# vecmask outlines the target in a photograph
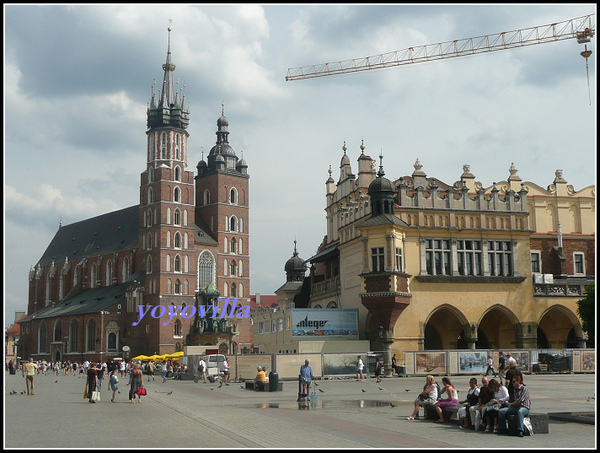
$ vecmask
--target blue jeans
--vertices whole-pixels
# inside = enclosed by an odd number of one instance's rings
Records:
[[[516,415],[517,423],[517,430],[522,432],[524,431],[523,424],[523,419],[530,414],[528,408],[522,407],[511,406],[509,407],[501,408],[498,412],[498,430],[507,430],[507,426],[506,421],[508,415]]]

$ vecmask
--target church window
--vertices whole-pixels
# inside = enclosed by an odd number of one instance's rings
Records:
[[[167,139],[166,132],[165,134],[163,131],[161,141],[162,139],[161,154],[162,152],[161,157],[163,159],[167,159]]]
[[[205,251],[200,254],[198,261],[198,285],[199,289],[206,288],[210,283],[214,282],[214,271],[215,263],[212,255],[209,251]]]
[[[232,260],[231,264],[231,268],[230,275],[233,276],[237,276],[237,265],[235,261],[236,260]]]
[[[181,225],[181,214],[179,209],[175,209],[174,214],[174,224],[177,225]]]
[[[91,351],[95,351],[96,346],[96,323],[93,317],[92,319],[89,320],[86,331],[86,351],[90,352]]]
[[[174,192],[174,201],[177,202],[181,202],[181,191],[179,187],[175,187]]]
[[[105,285],[108,286],[112,285],[112,260],[109,259],[107,262],[106,267],[106,281]]]
[[[117,350],[117,334],[114,332],[109,332],[108,335],[107,343],[107,347],[108,351],[113,351],[113,352]]]
[[[176,155],[176,159],[179,160],[180,160],[180,137],[177,133],[176,138],[176,149],[175,147]],[[176,179],[178,180],[177,177]],[[177,175],[177,172],[176,173]]]
[[[175,175],[174,179],[177,181],[181,181],[181,172],[180,167],[176,166],[175,169]]]
[[[237,220],[235,216],[232,216],[229,221],[229,223],[230,231],[235,232],[236,230],[236,226]]]
[[[177,255],[174,260],[174,272],[181,272],[181,257],[178,255]]]
[[[206,205],[210,204],[210,191],[207,189],[205,189],[204,192],[204,205]]]
[[[236,189],[234,188],[233,187],[230,191],[230,203],[233,204],[237,204],[238,202],[238,194]]]
[[[237,297],[237,287],[235,283],[232,283],[231,286],[231,292],[230,296],[233,297]]]
[[[48,352],[46,351],[47,341],[47,337],[46,324],[43,320],[40,324],[38,332],[38,353]]]
[[[96,288],[97,276],[97,268],[96,264],[93,264],[91,269],[90,280],[90,288]]]
[[[181,283],[179,279],[178,278],[175,282],[174,289],[174,293],[178,295],[182,294],[181,293]]]
[[[584,253],[580,252],[574,252],[573,254],[574,268],[574,274],[577,275],[585,275],[585,266]]]
[[[237,249],[237,242],[235,238],[232,238],[231,241],[231,247],[230,249],[231,253],[235,254]]]
[[[123,260],[122,275],[122,281],[125,282],[129,277],[130,276],[129,272],[129,260],[127,257]]]
[[[178,232],[176,232],[174,236],[174,248],[179,249],[181,248],[181,234]]]
[[[150,187],[148,189],[148,204],[153,203],[153,189],[154,188]]]
[[[171,279],[168,279],[167,282],[167,293],[170,294],[172,293],[172,283]]]
[[[79,344],[78,338],[79,334],[78,328],[78,324],[77,320],[73,319],[71,323],[69,329],[69,344],[68,351],[71,352],[77,352]]]
[[[174,326],[174,336],[181,336],[181,324],[180,320],[176,320]]]

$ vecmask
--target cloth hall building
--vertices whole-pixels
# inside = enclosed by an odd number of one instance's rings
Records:
[[[196,173],[187,167],[192,154],[188,147],[189,110],[184,93],[175,91],[173,75],[175,67],[171,59],[169,28],[169,42],[161,91],[153,94],[147,109],[147,144],[145,169],[140,176],[140,204],[68,225],[61,225],[37,264],[30,271],[27,316],[21,323],[20,351],[23,358],[82,361],[122,357],[124,345],[130,356],[172,353],[181,350],[197,318],[178,315],[168,324],[169,315],[160,319],[147,316],[134,327],[139,318],[138,304],[188,307],[196,305],[195,293],[211,286],[224,298],[239,298],[238,306],[246,304],[250,297],[248,220],[249,216],[249,176],[246,162],[238,157],[229,143],[229,121],[223,114],[217,121],[216,143],[205,160],[199,161]],[[215,324],[214,338],[222,338],[221,351],[234,353],[236,327],[234,318]]]
[[[370,339],[372,350],[396,353],[401,364],[404,351],[451,349],[585,348],[587,338],[577,313],[577,301],[584,297],[584,287],[595,280],[595,185],[576,191],[563,177],[562,170],[557,170],[551,184],[545,189],[535,183],[522,181],[514,164],[508,170],[508,176],[486,187],[476,180],[467,164],[456,183],[446,183],[425,173],[418,159],[411,174],[392,181],[386,178],[383,166],[367,155],[363,143],[358,161],[358,173],[354,175],[345,143],[337,183],[330,174],[326,184],[326,234],[316,254],[307,260],[311,264],[309,308],[358,308],[360,339]]]

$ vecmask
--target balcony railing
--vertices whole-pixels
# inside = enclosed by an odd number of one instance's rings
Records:
[[[534,283],[533,286],[534,296],[547,297],[583,297],[585,291],[585,287],[594,281],[593,279],[578,281],[573,281],[566,279],[554,279],[553,283]]]
[[[340,278],[341,277],[338,276],[316,283],[311,286],[311,296],[315,296],[329,292],[339,292],[341,287]]]

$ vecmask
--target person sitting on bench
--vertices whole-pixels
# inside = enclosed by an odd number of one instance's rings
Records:
[[[259,390],[259,388],[263,388],[266,383],[266,377],[265,372],[261,366],[258,366],[257,369],[258,372],[255,378],[255,390]]]

